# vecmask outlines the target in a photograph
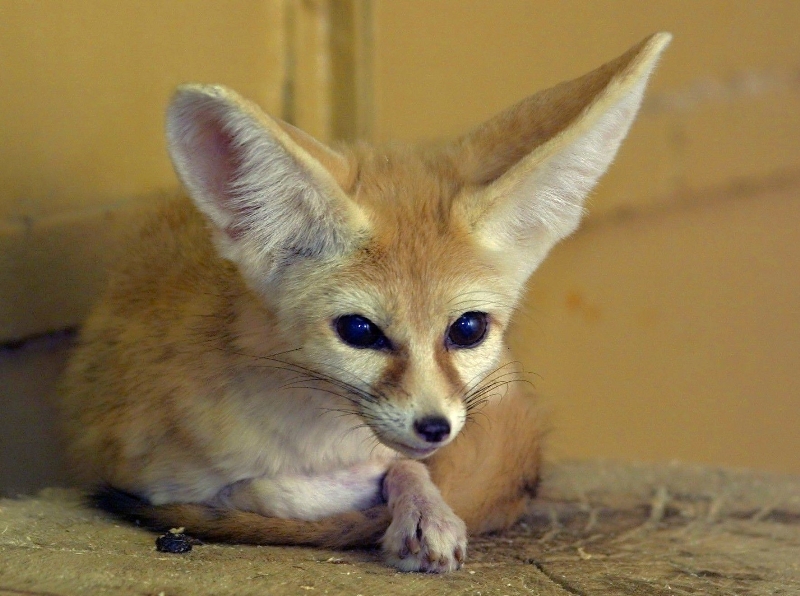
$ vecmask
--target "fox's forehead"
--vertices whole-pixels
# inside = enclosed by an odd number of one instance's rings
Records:
[[[422,327],[429,326],[433,319],[456,316],[470,310],[486,310],[489,302],[504,312],[513,299],[513,291],[481,251],[462,222],[455,219],[451,207],[454,199],[466,191],[447,162],[433,158],[418,149],[394,146],[383,149],[362,149],[352,156],[358,172],[349,193],[370,220],[369,241],[356,252],[341,279],[342,300],[359,304],[383,324],[399,323]]]
[[[335,312],[329,315],[359,314],[367,317],[385,330],[392,329],[404,336],[421,338],[438,336],[447,326],[464,313],[473,311],[488,312],[499,323],[505,325],[513,309],[515,298],[493,271],[479,265],[471,268],[453,267],[448,259],[435,257],[426,261],[410,258],[408,253],[401,255],[384,252],[376,258],[375,249],[369,249],[370,255],[364,261],[357,256],[335,281],[335,290],[333,294]]]
[[[415,147],[398,145],[382,148],[356,147],[351,155],[351,166],[354,173],[349,193],[358,205],[368,213],[376,224],[387,227],[401,223],[414,223],[418,226],[424,226],[426,231],[439,231],[450,222],[451,207],[454,199],[463,190],[462,183],[451,164],[440,154]]]
[[[378,234],[356,253],[335,282],[342,312],[349,310],[367,316],[383,327],[399,325],[411,327],[423,332],[432,330],[430,325],[441,325],[469,311],[491,312],[501,321],[506,321],[515,300],[514,291],[492,266],[483,261],[466,239],[440,234],[419,232],[420,223],[415,234],[413,227],[398,228],[394,233]]]

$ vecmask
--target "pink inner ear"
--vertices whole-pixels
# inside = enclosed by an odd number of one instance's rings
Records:
[[[212,195],[222,209],[228,211],[229,207],[230,189],[238,166],[235,154],[233,136],[225,131],[223,123],[209,110],[204,110],[203,114],[198,114],[193,133],[189,141],[187,160],[196,178],[205,191]]]
[[[237,191],[236,184],[243,162],[242,147],[238,146],[235,135],[225,130],[225,126],[221,118],[210,108],[197,115],[194,132],[187,144],[187,160],[195,178],[206,194],[214,200],[218,209],[230,216],[230,223],[223,229],[231,239],[237,239],[247,230],[249,220],[255,210],[254,206],[245,204]]]

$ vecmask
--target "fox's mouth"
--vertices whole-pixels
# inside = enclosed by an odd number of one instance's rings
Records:
[[[411,457],[415,459],[421,459],[433,454],[439,447],[437,446],[425,448],[415,448],[409,447],[404,445],[402,451]]]
[[[422,459],[431,455],[440,448],[444,444],[438,444],[426,447],[414,447],[402,442],[381,438],[381,441],[389,447],[400,452],[404,455],[413,459]]]

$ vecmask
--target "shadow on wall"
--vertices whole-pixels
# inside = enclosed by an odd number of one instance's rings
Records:
[[[0,347],[0,377],[2,384],[3,415],[0,419],[0,496],[15,496],[32,493],[46,486],[67,485],[66,469],[59,440],[56,411],[55,388],[66,362],[74,337],[74,332],[63,332],[26,341],[20,344]]]

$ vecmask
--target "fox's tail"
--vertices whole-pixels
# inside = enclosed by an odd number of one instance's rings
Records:
[[[103,486],[89,496],[90,504],[125,520],[154,531],[166,531],[172,528],[183,527],[188,535],[204,540],[240,544],[283,545],[302,545],[332,548],[368,547],[378,544],[392,519],[386,506],[378,506],[362,511],[354,511],[336,515],[317,521],[308,521],[267,517],[255,513],[198,504],[178,504],[152,505],[145,499],[109,486]]]

